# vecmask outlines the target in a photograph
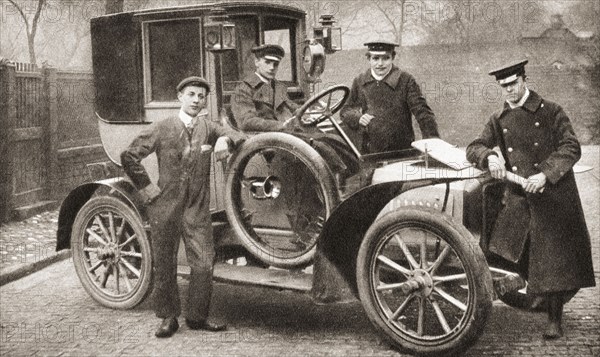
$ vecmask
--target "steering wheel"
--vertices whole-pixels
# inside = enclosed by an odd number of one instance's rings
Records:
[[[297,111],[295,116],[303,126],[314,126],[330,117],[338,111],[339,111],[349,97],[350,89],[344,85],[335,85],[318,93],[306,101]]]

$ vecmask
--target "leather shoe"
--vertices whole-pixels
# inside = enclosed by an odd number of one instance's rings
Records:
[[[190,329],[195,330],[204,330],[216,332],[219,331],[223,331],[227,328],[226,324],[222,324],[211,322],[206,320],[196,321],[188,319],[185,319],[186,323]]]
[[[563,331],[560,323],[558,322],[551,322],[547,325],[546,329],[543,334],[543,338],[549,340],[553,339],[557,339],[563,336]]]
[[[163,338],[170,337],[178,330],[179,326],[177,319],[174,317],[170,317],[172,318],[164,318],[160,326],[155,333],[155,336],[159,338]]]

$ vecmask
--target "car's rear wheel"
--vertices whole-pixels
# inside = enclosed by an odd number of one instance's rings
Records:
[[[71,238],[71,246],[75,270],[84,288],[96,301],[105,306],[118,309],[127,309],[132,308],[142,302],[151,290],[152,276],[152,259],[150,243],[137,212],[118,198],[111,196],[98,196],[92,198],[81,208],[74,222]]]
[[[492,307],[492,281],[483,253],[472,236],[465,228],[439,212],[417,207],[410,207],[393,211],[382,216],[370,227],[360,247],[357,259],[357,283],[360,299],[371,322],[394,346],[402,350],[421,355],[435,355],[459,353],[475,342],[482,332]]]
[[[264,133],[257,135],[246,141],[232,159],[229,165],[225,196],[225,208],[231,227],[243,246],[257,259],[268,265],[284,268],[297,268],[311,263],[316,249],[316,242],[325,221],[333,209],[339,202],[339,196],[332,173],[323,159],[312,147],[302,140],[291,135],[283,133]]]

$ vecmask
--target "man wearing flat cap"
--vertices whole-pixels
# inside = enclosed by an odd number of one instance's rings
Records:
[[[396,53],[395,48],[398,44],[386,41],[378,41],[365,43],[368,49],[366,56],[370,65],[370,69],[356,77],[353,82],[349,98],[340,115],[344,123],[352,129],[362,133],[362,148],[363,154],[409,149],[415,138],[412,122],[412,115],[416,118],[423,138],[439,137],[438,129],[435,115],[427,103],[414,77],[393,64]]]
[[[210,87],[202,77],[189,77],[182,80],[176,88],[181,107],[178,114],[154,123],[137,137],[121,155],[121,162],[125,171],[146,203],[152,229],[152,244],[154,275],[154,289],[153,306],[157,317],[163,320],[155,335],[159,337],[169,337],[175,333],[179,326],[177,319],[181,312],[179,292],[177,282],[177,254],[180,241],[183,237],[188,262],[191,269],[186,321],[189,328],[215,331],[224,330],[226,326],[209,321],[208,315],[212,290],[212,274],[215,254],[210,213],[210,167],[213,148],[215,160],[224,160],[229,153],[229,147],[239,145],[244,139],[243,135],[210,121],[205,106]],[[153,152],[157,154],[159,169],[158,185],[152,183],[141,161]]]
[[[467,158],[481,169],[488,169],[494,178],[504,179],[508,170],[527,179],[520,185],[507,183],[503,201],[504,205],[498,216],[488,244],[490,253],[513,266],[528,281],[527,293],[537,296],[536,302],[545,302],[548,314],[548,323],[542,337],[549,339],[561,337],[563,333],[561,324],[564,301],[581,288],[595,286],[589,235],[586,224],[572,167],[581,158],[581,149],[568,116],[558,104],[542,98],[539,94],[527,87],[525,71],[526,60],[518,60],[490,72],[500,86],[505,101],[502,109],[492,115],[479,136],[467,148]],[[493,148],[497,146],[501,149],[502,159]]]

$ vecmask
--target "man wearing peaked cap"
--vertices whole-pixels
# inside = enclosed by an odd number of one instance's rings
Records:
[[[564,301],[582,288],[595,286],[589,236],[572,167],[581,158],[581,148],[568,117],[558,104],[544,99],[538,94],[527,87],[525,72],[526,60],[519,60],[507,64],[488,73],[494,77],[501,88],[504,101],[503,108],[491,116],[480,135],[467,148],[467,158],[481,169],[488,169],[494,178],[504,179],[508,170],[527,179],[520,185],[507,183],[503,202],[504,206],[498,215],[489,242],[489,252],[514,266],[515,271],[528,280],[527,293],[538,297],[535,301],[545,303],[548,310],[548,322],[543,337],[549,339],[561,337],[563,333],[561,324]],[[493,149],[497,145],[502,153],[502,160]]]
[[[286,55],[281,45],[265,44],[252,48],[256,72],[248,74],[241,83],[237,85],[234,96],[231,101],[231,110],[235,124],[243,131],[258,132],[285,132],[290,133],[310,144],[324,159],[338,181],[338,189],[343,190],[345,178],[352,176],[358,171],[358,161],[347,145],[339,136],[324,133],[315,127],[302,127],[295,116],[295,112],[301,106],[294,102],[288,97],[286,84],[275,79],[281,59]],[[299,198],[295,196],[288,196],[298,198],[288,205],[297,207],[296,212],[305,213],[303,217],[312,217],[317,210],[312,202],[307,202],[311,198],[306,194],[300,194]],[[294,181],[304,173],[302,164],[295,164],[285,163],[284,169]],[[286,187],[299,187],[296,182],[291,182]],[[304,242],[295,242],[302,246]]]
[[[371,55],[383,55],[388,52],[392,52],[395,57],[395,48],[399,46],[397,43],[389,41],[373,41],[369,42],[363,44],[368,48],[368,53]]]
[[[282,132],[292,132],[297,136],[310,143],[325,159],[334,173],[340,173],[344,176],[350,176],[358,170],[358,164],[354,155],[350,151],[345,143],[336,135],[329,135],[321,132],[316,128],[302,128],[294,114],[300,106],[292,101],[287,95],[287,85],[275,79],[281,59],[286,55],[281,45],[265,44],[252,48],[255,58],[255,72],[250,74],[236,87],[231,106],[234,122],[242,131],[261,132],[277,131]]]
[[[517,80],[517,77],[525,75],[525,66],[528,62],[528,60],[519,60],[514,62],[493,70],[488,74],[494,76],[500,85],[511,82]]]
[[[243,135],[207,120],[206,99],[211,86],[201,77],[193,76],[184,79],[175,87],[181,106],[179,113],[154,123],[133,140],[127,149],[121,153],[121,162],[124,170],[138,190],[141,200],[145,202],[152,230],[152,247],[154,274],[154,285],[153,308],[157,317],[163,320],[155,333],[155,337],[169,337],[175,333],[179,326],[177,319],[181,312],[179,292],[176,279],[177,266],[176,260],[180,239],[184,242],[187,258],[191,271],[186,322],[190,328],[216,331],[224,329],[224,325],[210,322],[208,317],[212,288],[212,273],[215,254],[209,205],[210,201],[210,167],[213,145],[215,160],[225,159],[229,153],[229,145],[239,145],[244,139]],[[141,161],[155,151],[158,157],[159,175],[157,184],[153,183]]]
[[[264,44],[259,46],[253,47],[251,51],[255,54],[257,58],[263,57],[270,60],[276,61],[280,62],[285,55],[285,51],[281,46],[273,44]]]
[[[393,42],[380,40],[364,43],[368,50],[366,56],[370,65],[370,69],[356,77],[353,82],[349,98],[340,115],[345,124],[356,131],[362,139],[362,150],[363,154],[409,149],[415,137],[412,121],[413,114],[419,125],[423,138],[439,137],[435,115],[427,103],[414,77],[393,64],[396,54],[395,49],[399,45]]]
[[[273,44],[264,44],[250,49],[254,55],[255,72],[248,75],[243,80],[236,88],[231,107],[232,112],[235,122],[240,129],[246,131],[281,131],[291,128],[293,112],[300,107],[288,98],[286,85],[275,78],[277,74],[281,60],[285,55],[285,51],[281,46]]]

